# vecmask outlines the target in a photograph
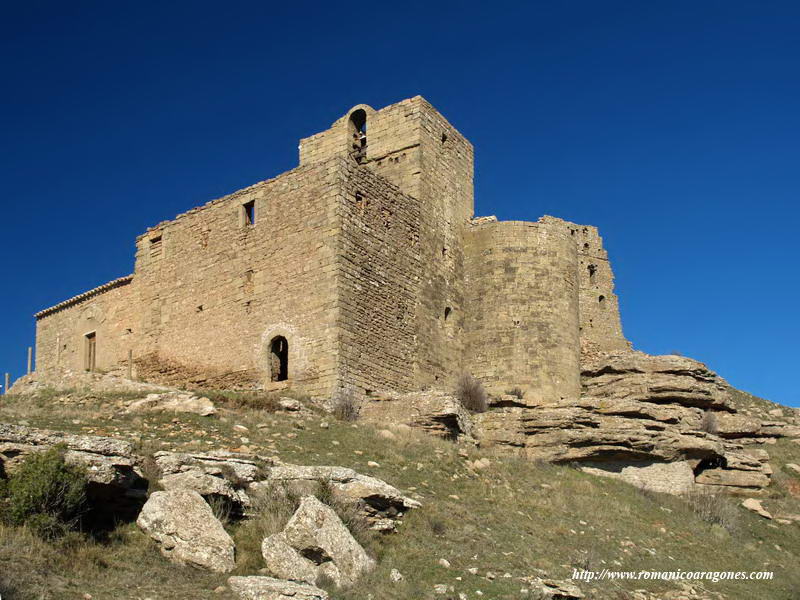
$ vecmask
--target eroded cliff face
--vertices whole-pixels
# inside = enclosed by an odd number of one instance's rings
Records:
[[[771,473],[768,452],[755,445],[782,436],[800,436],[800,427],[784,421],[763,421],[751,415],[740,415],[732,401],[731,389],[725,381],[699,362],[682,356],[652,356],[639,352],[630,351],[613,354],[597,354],[583,364],[581,398],[552,405],[524,405],[524,401],[500,400],[507,405],[478,416],[481,444],[519,448],[531,459],[560,463],[575,463],[594,473],[622,478],[643,487],[665,492],[678,493],[698,489],[754,494],[768,486]]]
[[[768,421],[757,411],[742,412],[733,396],[739,393],[699,361],[676,355],[653,356],[633,351],[603,354],[597,353],[584,361],[581,375],[582,385],[580,397],[549,403],[536,399],[505,394],[491,398],[489,411],[467,418],[454,397],[432,392],[415,393],[412,397],[374,398],[367,402],[364,413],[369,420],[387,417],[387,406],[414,406],[414,411],[392,411],[392,421],[407,415],[406,424],[450,437],[461,435],[481,445],[520,453],[530,459],[556,463],[572,463],[591,473],[619,478],[648,489],[670,493],[710,491],[752,495],[761,493],[769,484],[772,472],[767,451],[762,447],[780,437],[800,437],[798,418],[790,408]],[[434,431],[430,424],[446,422],[453,426]]]

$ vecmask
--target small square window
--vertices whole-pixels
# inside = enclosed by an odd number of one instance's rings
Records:
[[[255,206],[255,201],[253,200],[242,205],[243,217],[243,221],[245,226],[254,226],[256,221]]]

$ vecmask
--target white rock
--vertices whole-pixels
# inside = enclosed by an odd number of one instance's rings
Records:
[[[174,562],[196,566],[218,572],[229,572],[235,567],[234,556],[234,543],[221,524],[214,516],[210,507],[197,492],[191,490],[155,491],[143,507],[137,520],[139,526],[161,545],[161,553]]]
[[[287,524],[283,532],[287,544],[305,556],[311,555],[320,558],[316,563],[332,562],[339,571],[339,585],[351,585],[362,575],[374,568],[375,562],[353,537],[333,510],[313,496],[304,496],[299,507]]]
[[[296,412],[302,410],[303,406],[301,402],[295,399],[283,397],[278,400],[278,405],[281,410],[289,412]]]
[[[765,518],[769,519],[773,518],[771,514],[763,507],[760,500],[753,498],[748,498],[743,500],[741,504],[746,508]]]
[[[396,569],[392,569],[389,577],[391,582],[396,583],[398,583],[404,580],[404,576]]]
[[[267,537],[263,540],[261,548],[268,572],[276,578],[285,579],[312,584],[316,581],[318,574],[318,565],[302,555],[288,544],[284,533],[279,533]]]
[[[438,562],[439,565],[445,568],[450,568],[451,566],[450,562],[446,559],[445,558],[441,558]]]
[[[232,577],[228,579],[228,585],[240,600],[329,600],[328,594],[323,590],[311,585],[260,576],[251,576],[247,577]]]

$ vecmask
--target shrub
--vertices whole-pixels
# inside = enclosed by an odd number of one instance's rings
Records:
[[[509,395],[513,396],[520,400],[524,398],[524,391],[518,386],[506,391],[506,394]]]
[[[713,412],[706,410],[703,415],[701,422],[701,430],[708,433],[713,434],[717,434],[719,430],[717,418]]]
[[[334,403],[332,411],[333,416],[340,421],[353,422],[358,419],[359,411],[358,404],[354,397],[351,393],[344,393],[338,397]]]
[[[734,530],[737,524],[738,518],[737,508],[731,499],[721,494],[702,491],[697,491],[687,495],[686,498],[690,508],[700,519],[708,523],[719,525],[730,531]]]
[[[82,515],[87,511],[86,492],[86,476],[83,469],[65,464],[63,448],[56,447],[43,452],[30,455],[11,476],[7,484],[7,506],[6,517],[11,525],[26,525],[39,536],[48,539],[53,539],[61,536],[67,532],[78,528]]]
[[[468,373],[464,373],[459,378],[457,383],[456,396],[464,408],[472,412],[485,412],[488,407],[488,396],[480,381]]]

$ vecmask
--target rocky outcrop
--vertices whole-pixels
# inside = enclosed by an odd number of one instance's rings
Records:
[[[652,356],[633,351],[610,355],[596,355],[585,359],[582,375],[582,397],[551,405],[500,404],[488,412],[474,417],[480,443],[487,446],[508,446],[520,449],[531,459],[560,463],[576,463],[593,473],[619,478],[639,486],[667,493],[683,493],[699,486],[709,490],[751,494],[757,493],[768,485],[771,472],[766,453],[743,446],[756,438],[788,432],[786,423],[776,425],[737,415],[726,382],[698,362],[681,356]]]
[[[189,565],[223,573],[231,571],[235,567],[234,556],[234,542],[214,515],[208,504],[197,492],[189,490],[173,490],[153,492],[142,509],[136,524],[158,542],[163,555],[176,563]]]
[[[18,425],[0,423],[0,472],[12,472],[26,456],[34,452],[44,451],[55,446],[65,447],[64,459],[67,463],[85,467],[88,481],[87,493],[92,504],[123,517],[138,509],[144,501],[147,485],[140,472],[132,443],[127,441],[108,437],[73,434]]]
[[[706,409],[733,411],[725,382],[701,363],[685,357],[676,355],[656,356],[632,351],[613,355],[603,355],[582,364],[582,375],[583,397],[620,399],[651,404],[665,404]]]
[[[215,498],[227,500],[234,515],[243,515],[253,504],[246,491],[249,485],[266,477],[266,470],[271,462],[265,461],[256,457],[221,451],[214,453],[179,453],[162,451],[154,454],[153,458],[160,473],[158,482],[160,486],[167,490],[187,489],[195,491],[209,501]]]
[[[329,596],[325,591],[315,586],[261,576],[250,576],[248,577],[232,577],[228,579],[228,585],[239,600],[328,600]]]
[[[148,394],[145,398],[133,401],[127,407],[126,412],[130,413],[145,412],[168,412],[196,414],[202,416],[211,416],[217,412],[213,404],[208,398],[202,397],[186,392],[170,391],[172,392],[154,393]]]
[[[335,498],[342,502],[354,504],[363,510],[365,517],[371,522],[374,529],[387,530],[394,529],[397,519],[401,518],[408,510],[420,507],[420,503],[402,494],[399,490],[379,479],[361,474],[349,468],[330,466],[303,466],[287,464],[276,464],[267,471],[266,479],[251,486],[250,492],[267,489],[285,488],[296,494],[314,494],[320,484],[327,486]]]
[[[324,575],[331,579],[337,586],[350,585],[375,567],[375,563],[355,539],[333,510],[313,496],[305,496],[282,532],[265,538],[262,545],[262,553],[269,571],[278,577],[309,583],[315,582],[319,576]]]
[[[317,493],[320,485],[326,486],[337,500],[357,506],[375,529],[393,530],[398,520],[410,509],[420,507],[419,503],[380,479],[360,474],[351,469],[337,466],[300,466],[231,452],[191,453],[157,452],[153,457],[160,473],[158,482],[165,490],[189,489],[197,492],[207,499],[224,498],[230,502],[236,515],[247,513],[261,495],[288,491],[296,495],[308,495]]]
[[[449,439],[472,438],[472,421],[469,413],[454,396],[440,391],[426,391],[403,394],[386,394],[368,397],[361,407],[361,419],[378,423],[387,423],[404,424],[437,436]]]

